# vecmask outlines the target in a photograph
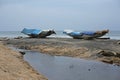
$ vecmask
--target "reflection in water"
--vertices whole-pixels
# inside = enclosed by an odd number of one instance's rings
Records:
[[[120,67],[108,64],[107,64],[100,62],[84,60],[83,59],[67,57],[53,56],[42,54],[38,52],[30,51],[26,51],[26,54],[24,56],[24,60],[25,60],[30,63],[31,66],[39,72],[46,76],[49,80],[120,80]]]

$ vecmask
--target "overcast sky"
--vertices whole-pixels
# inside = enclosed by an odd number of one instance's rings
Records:
[[[0,0],[0,31],[11,30],[21,30],[25,27],[28,28],[47,29],[52,29],[50,28],[57,30],[71,29],[76,30],[100,30],[105,29],[116,30],[120,30],[120,0]]]

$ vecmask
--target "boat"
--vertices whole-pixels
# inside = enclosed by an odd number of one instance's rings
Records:
[[[27,35],[32,38],[46,38],[48,36],[53,35],[51,34],[55,34],[57,33],[53,30],[45,30],[35,29],[31,29],[25,28],[20,32]]]
[[[88,39],[99,38],[105,35],[109,32],[108,28],[107,30],[95,31],[86,31],[80,32],[69,30],[64,30],[63,33],[70,36],[71,37],[75,39]]]

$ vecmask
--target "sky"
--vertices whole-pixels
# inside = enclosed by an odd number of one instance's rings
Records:
[[[105,29],[116,30],[120,30],[120,0],[0,0],[0,31],[20,31],[24,28],[46,29],[65,30],[63,29],[82,30],[100,30]]]

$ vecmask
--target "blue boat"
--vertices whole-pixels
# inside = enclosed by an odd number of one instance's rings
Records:
[[[32,38],[46,38],[46,37],[51,35],[52,34],[56,34],[54,30],[46,30],[34,29],[29,29],[25,28],[20,32],[27,35],[31,37]]]
[[[95,31],[90,31],[76,32],[77,31],[65,30],[67,31],[63,31],[63,33],[72,37],[75,39],[89,39],[98,38],[103,36],[109,32],[109,30]]]

